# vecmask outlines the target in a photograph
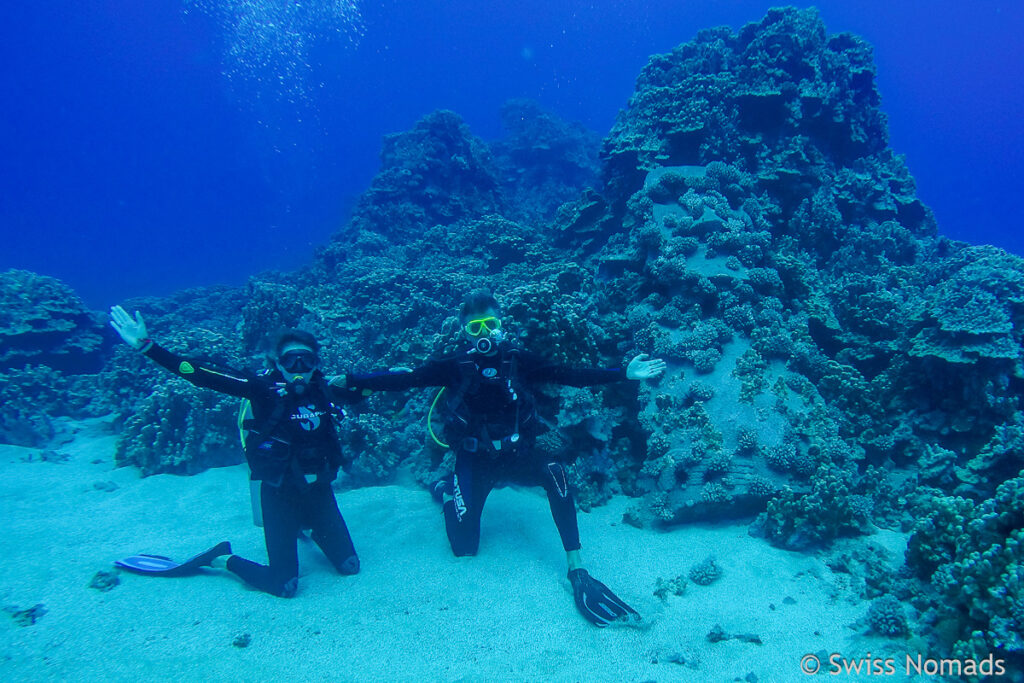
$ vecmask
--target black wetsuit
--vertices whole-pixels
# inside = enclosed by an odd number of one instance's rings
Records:
[[[228,557],[227,568],[247,582],[265,592],[291,598],[297,586],[298,569],[297,540],[302,528],[312,529],[312,537],[340,573],[351,574],[358,572],[359,562],[346,525],[338,509],[331,485],[341,464],[341,451],[332,419],[339,411],[337,404],[357,401],[356,393],[328,385],[318,370],[303,393],[297,393],[278,372],[256,375],[212,367],[202,362],[183,358],[153,343],[144,353],[163,367],[196,386],[247,399],[251,402],[252,420],[242,426],[249,431],[244,448],[252,479],[260,481],[262,517],[269,564],[262,565],[235,555]]]
[[[496,354],[490,356],[467,352],[429,362],[411,372],[391,372],[349,376],[349,388],[379,390],[402,390],[416,387],[443,386],[448,410],[444,432],[448,444],[456,453],[455,471],[451,482],[453,499],[444,503],[446,530],[454,555],[476,555],[479,544],[481,514],[489,492],[500,482],[542,486],[546,491],[553,517],[565,551],[579,550],[580,544],[574,499],[568,485],[563,464],[534,448],[537,436],[546,430],[537,417],[530,385],[551,383],[583,387],[626,380],[625,370],[619,369],[574,368],[553,363],[504,343]]]

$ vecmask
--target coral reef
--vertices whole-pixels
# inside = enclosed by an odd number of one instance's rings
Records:
[[[105,412],[93,402],[97,392],[96,375],[103,367],[104,356],[112,346],[112,339],[100,316],[87,310],[76,294],[66,285],[55,279],[20,270],[10,270],[0,274],[0,442],[26,446],[43,446],[56,435],[55,417],[89,417]]]
[[[892,554],[887,550],[869,540],[858,539],[850,543],[837,542],[832,549],[832,554],[825,562],[834,573],[846,575],[848,585],[860,598],[867,599],[877,598],[893,593],[897,582],[895,569],[891,560]]]
[[[236,464],[244,460],[237,429],[238,399],[196,389],[183,380],[173,378],[161,382],[149,396],[142,400],[137,409],[126,421],[116,444],[115,461],[120,465],[133,465],[141,469],[144,475],[160,473],[193,474],[212,466]]]
[[[407,458],[409,454],[423,447],[424,435],[419,425],[411,425],[403,430],[396,429],[395,421],[378,413],[366,411],[355,412],[350,410],[339,432],[345,457],[347,461],[345,485],[353,486],[380,485],[391,481],[395,475],[397,465]]]
[[[89,402],[88,393],[78,390],[76,386],[84,383],[78,378],[65,375],[50,367],[41,365],[10,371],[1,375],[0,388],[0,442],[32,447],[44,447],[56,434],[55,417],[64,416],[83,417],[89,414],[88,408]]]
[[[958,656],[982,659],[992,653],[1011,662],[1008,668],[1015,671],[1024,661],[1024,576],[1024,470],[1017,476],[1000,484],[991,498],[977,504],[964,498],[938,497],[921,506],[927,511],[918,523],[908,544],[905,560],[907,569],[923,580],[920,621],[929,626],[934,652],[956,652]]]
[[[56,279],[21,270],[8,270],[0,274],[0,373],[32,366],[43,366],[69,374],[96,373],[102,365],[102,353],[110,341],[101,318],[86,309],[77,295],[67,286]]]
[[[685,576],[680,575],[672,579],[665,580],[659,577],[656,582],[656,586],[653,594],[664,602],[667,602],[669,595],[682,596],[686,591],[687,580]]]
[[[767,510],[759,516],[751,529],[751,533],[765,538],[774,544],[792,550],[802,550],[827,543],[840,536],[864,532],[871,519],[871,501],[866,496],[855,494],[851,474],[832,465],[821,465],[811,479],[811,491],[804,495],[798,495],[788,488],[767,502]]]
[[[104,370],[98,376],[98,392],[92,405],[115,414],[119,433],[115,454],[117,464],[138,466],[145,475],[161,473],[194,474],[209,467],[235,464],[245,461],[237,426],[239,399],[196,388],[172,376],[140,354],[120,343]],[[243,350],[236,331],[240,324],[238,313],[243,307],[243,292],[236,289],[218,287],[183,292],[166,299],[148,298],[126,302],[126,308],[144,310],[149,332],[166,347],[187,357],[198,357],[215,366],[259,370],[259,360]]]
[[[508,200],[509,218],[519,221],[550,220],[562,204],[576,201],[582,188],[597,186],[600,169],[598,153],[601,142],[599,136],[577,123],[567,122],[544,110],[533,100],[518,99],[509,101],[502,107],[501,118],[507,136],[491,145],[503,192]]]
[[[452,111],[439,111],[425,117],[409,131],[384,137],[381,155],[381,168],[370,187],[361,197],[348,228],[337,236],[331,244],[320,250],[319,257],[329,269],[352,255],[381,255],[393,247],[420,238],[424,230],[437,225],[450,226],[464,219],[473,219],[490,214],[499,214],[504,207],[504,200],[490,149],[484,142],[471,135],[462,119]]]
[[[654,56],[640,74],[632,97],[604,141],[530,103],[515,100],[502,110],[508,136],[490,144],[474,136],[455,112],[438,111],[384,141],[380,170],[345,225],[299,273],[263,273],[241,288],[208,288],[128,303],[145,311],[153,334],[171,349],[253,369],[261,363],[262,338],[279,326],[299,326],[318,335],[329,372],[410,366],[454,349],[461,338],[455,313],[464,292],[491,286],[503,307],[505,329],[522,346],[562,364],[619,366],[640,352],[665,358],[669,371],[657,381],[592,389],[540,388],[536,401],[551,428],[540,448],[577,466],[569,473],[583,510],[621,492],[637,498],[626,517],[629,524],[665,526],[730,518],[755,520],[750,531],[788,549],[820,548],[878,527],[915,531],[907,550],[907,576],[872,575],[864,597],[897,596],[908,618],[948,635],[944,655],[995,649],[1018,657],[1023,610],[1020,594],[1020,470],[1024,468],[1024,261],[992,247],[963,245],[940,237],[903,161],[890,147],[869,45],[852,34],[830,35],[815,10],[783,8],[739,29],[709,28],[668,54]],[[59,282],[16,271],[3,274],[0,355],[0,439],[44,448],[55,433],[54,416],[116,414],[119,461],[152,472],[189,472],[241,458],[234,431],[235,401],[192,391],[123,346],[112,347],[101,323]],[[378,397],[354,409],[341,433],[351,462],[341,486],[389,482],[401,466],[424,482],[449,468],[451,457],[426,437],[423,422],[432,393]],[[876,631],[893,633],[901,622],[887,598],[879,598]]]

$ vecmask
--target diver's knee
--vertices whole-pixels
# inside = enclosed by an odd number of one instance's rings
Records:
[[[474,534],[466,533],[449,533],[449,543],[453,553],[457,557],[476,556],[479,546],[479,537]]]
[[[342,574],[347,575],[353,575],[359,573],[360,569],[360,562],[358,556],[352,555],[341,563],[338,567],[338,571]]]
[[[298,586],[298,581],[297,577],[293,577],[281,585],[275,594],[277,597],[286,598],[293,598],[297,592]]]
[[[566,471],[562,464],[558,462],[552,462],[545,465],[550,478],[550,484],[553,488],[554,492],[561,498],[565,498],[569,496],[570,492],[568,484]]]

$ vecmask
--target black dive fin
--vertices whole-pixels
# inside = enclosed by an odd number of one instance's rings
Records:
[[[634,609],[620,599],[601,582],[591,577],[585,569],[573,569],[567,574],[573,589],[575,602],[580,613],[590,622],[599,627],[604,627],[610,622],[626,618],[630,615],[639,615]]]

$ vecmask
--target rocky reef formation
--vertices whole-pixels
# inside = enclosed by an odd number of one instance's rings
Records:
[[[563,203],[576,200],[583,188],[596,186],[599,181],[600,169],[599,151],[601,142],[600,137],[579,124],[564,121],[543,110],[536,102],[521,99],[508,101],[502,108],[501,117],[507,136],[491,145],[501,184],[508,206],[505,216],[520,222],[549,221]]]
[[[1019,658],[1021,568],[1017,512],[1024,458],[1023,366],[1024,261],[994,248],[954,243],[940,236],[901,158],[889,148],[870,47],[856,36],[828,34],[816,11],[779,8],[740,30],[711,29],[646,65],[629,104],[603,142],[528,103],[513,102],[503,111],[509,135],[491,145],[475,137],[454,112],[436,112],[384,142],[380,170],[347,224],[301,272],[255,276],[246,288],[205,290],[137,303],[149,313],[154,335],[179,351],[213,355],[228,365],[258,366],[261,337],[280,326],[303,326],[323,341],[326,366],[336,372],[414,365],[458,342],[457,303],[473,287],[491,286],[504,307],[508,329],[523,346],[563,363],[618,365],[639,352],[664,357],[670,369],[658,383],[613,385],[597,391],[550,387],[539,397],[542,414],[557,427],[542,446],[571,460],[579,504],[584,510],[622,492],[637,499],[625,521],[663,526],[725,518],[752,519],[751,531],[786,549],[816,549],[881,526],[915,532],[903,576],[872,575],[864,595],[877,600],[867,618],[871,630],[894,638],[930,625],[936,653],[993,651]],[[175,382],[121,347],[107,359],[88,409],[116,411],[123,426],[118,458],[149,471],[191,472],[233,458],[233,405]],[[404,466],[427,482],[452,459],[428,437],[423,421],[433,394],[376,395],[353,410],[343,436],[350,458],[347,485],[384,483]],[[70,380],[61,366],[43,364],[32,397]]]
[[[41,446],[55,435],[53,418],[61,416],[82,417],[97,414],[88,392],[79,388],[92,382],[88,375],[99,372],[112,343],[101,317],[89,311],[71,289],[56,279],[20,270],[10,270],[0,274],[0,415],[0,442],[26,446]]]
[[[980,502],[965,498],[944,496],[938,490],[921,505],[923,515],[910,539],[906,553],[906,566],[920,582],[905,582],[899,597],[912,603],[920,613],[919,623],[930,627],[921,631],[932,633],[936,650],[952,645],[952,657],[981,660],[993,652],[1008,659],[1007,671],[1020,671],[1024,661],[1024,506],[1024,473],[1023,469],[1019,475],[1000,484],[992,497]]]
[[[79,297],[68,287],[56,279],[20,270],[10,270],[0,274],[0,373],[23,369],[34,366],[43,366],[71,375],[97,372],[102,367],[104,347],[109,340],[104,338],[105,327],[101,318],[86,309]]]

